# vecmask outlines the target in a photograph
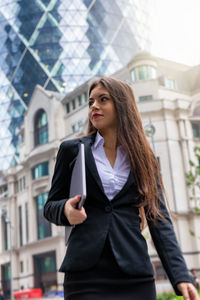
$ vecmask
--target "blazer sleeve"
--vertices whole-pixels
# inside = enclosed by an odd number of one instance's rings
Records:
[[[177,240],[169,213],[167,209],[165,201],[160,184],[158,184],[158,188],[160,204],[160,209],[162,214],[165,218],[158,217],[156,223],[152,221],[147,220],[149,228],[154,244],[162,263],[164,268],[175,291],[177,295],[182,295],[178,289],[177,284],[181,282],[192,282],[191,277],[189,274],[187,267],[180,248]]]
[[[49,221],[57,225],[71,226],[64,214],[64,205],[68,198],[69,193],[70,181],[71,178],[70,163],[73,158],[72,157],[70,149],[69,142],[65,141],[60,146],[57,156],[51,187],[49,192],[47,201],[44,207],[44,217]]]

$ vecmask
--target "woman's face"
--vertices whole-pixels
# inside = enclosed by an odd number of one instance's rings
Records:
[[[90,120],[92,124],[99,132],[110,129],[116,129],[116,112],[115,108],[114,103],[107,89],[101,85],[98,85],[92,90],[90,94],[88,103],[89,105],[89,110],[88,115]]]

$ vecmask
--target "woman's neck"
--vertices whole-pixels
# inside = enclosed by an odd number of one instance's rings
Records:
[[[99,132],[104,139],[104,148],[106,148],[112,150],[116,150],[117,146],[117,136],[116,131],[112,130],[107,130],[104,132],[99,131],[101,132]]]

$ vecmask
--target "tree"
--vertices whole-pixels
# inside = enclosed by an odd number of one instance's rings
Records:
[[[190,200],[192,200],[194,204],[194,205],[193,209],[196,214],[200,216],[200,205],[199,207],[200,200],[200,147],[194,147],[194,153],[196,158],[196,162],[189,160],[189,163],[191,167],[191,170],[187,173],[186,174],[186,183],[187,185],[190,189],[191,193]],[[199,193],[199,197],[197,197],[198,191]]]

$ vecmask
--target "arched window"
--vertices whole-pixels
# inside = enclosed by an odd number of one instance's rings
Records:
[[[35,142],[35,146],[44,144],[48,142],[48,127],[47,116],[46,112],[42,109],[41,109],[39,110],[38,110],[35,117],[34,126],[34,132]]]
[[[150,65],[142,65],[137,67],[133,69],[132,68],[131,75],[132,81],[135,82],[138,80],[147,80],[156,79],[157,75],[156,68]]]
[[[196,138],[200,138],[200,106],[198,106],[194,109],[192,117],[192,123],[193,137]]]

